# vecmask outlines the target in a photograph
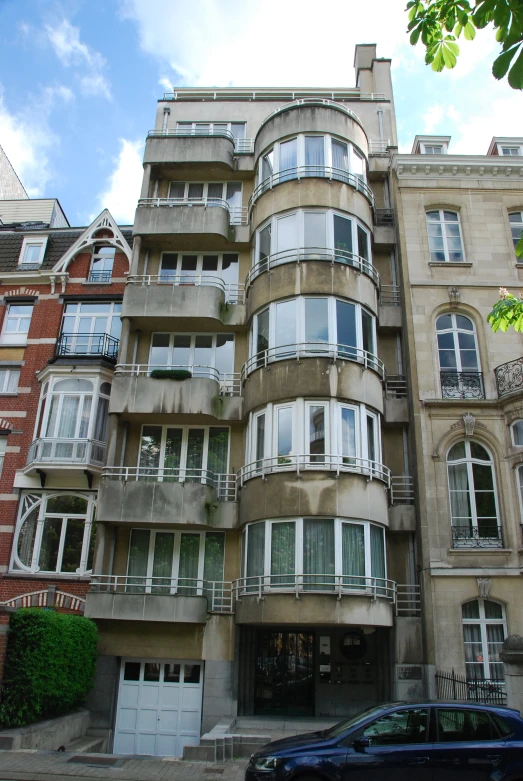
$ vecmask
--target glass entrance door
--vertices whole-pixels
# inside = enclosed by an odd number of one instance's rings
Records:
[[[254,713],[261,714],[307,716],[314,715],[314,634],[272,630],[261,630],[257,632],[256,652]]]

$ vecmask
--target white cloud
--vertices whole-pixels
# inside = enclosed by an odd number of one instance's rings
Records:
[[[109,83],[104,73],[107,63],[106,59],[98,52],[80,40],[80,29],[74,26],[65,18],[61,23],[54,27],[46,24],[45,29],[54,51],[64,67],[74,67],[85,70],[80,79],[80,86],[83,93],[87,95],[98,95],[111,99],[111,92]]]
[[[46,188],[54,173],[49,158],[50,151],[58,146],[60,139],[49,127],[49,116],[57,101],[69,102],[74,99],[74,95],[70,89],[62,85],[57,85],[44,88],[37,96],[33,96],[26,103],[31,106],[16,113],[11,112],[5,103],[2,86],[0,83],[0,140],[4,150],[30,197],[39,197],[45,194]],[[38,121],[34,121],[37,115]]]
[[[407,19],[400,2],[394,4],[387,0],[369,0],[364,4],[342,0],[324,0],[321,6],[311,0],[264,0],[258,3],[241,0],[200,0],[190,3],[185,0],[155,0],[153,14],[150,0],[120,0],[122,14],[136,23],[142,50],[157,58],[163,70],[169,65],[177,82],[194,86],[327,86],[346,86],[354,83],[353,48],[356,43],[369,40],[369,15],[372,19],[372,40],[378,44],[378,55],[397,56],[410,48],[406,34]],[[391,13],[391,5],[397,5],[397,10]]]
[[[106,188],[98,197],[98,211],[107,207],[116,221],[125,224],[133,224],[135,211],[140,192],[140,188],[143,174],[142,159],[144,146],[142,141],[132,141],[120,138],[120,150],[118,156],[114,161],[115,167],[108,179]],[[89,221],[93,220],[96,214],[90,216]]]
[[[427,111],[422,117],[424,124],[423,134],[433,134],[437,126],[439,125],[445,114],[445,107],[441,105],[437,104],[429,107]]]

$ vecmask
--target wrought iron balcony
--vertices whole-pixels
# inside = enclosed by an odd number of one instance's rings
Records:
[[[92,270],[89,275],[88,282],[95,282],[110,283],[112,276],[112,270],[100,271]]]
[[[483,374],[480,372],[465,372],[444,371],[440,372],[441,382],[442,398],[447,399],[485,399],[483,380]]]
[[[401,306],[401,289],[399,285],[381,285],[380,290],[380,306]]]
[[[96,357],[103,357],[113,361],[117,360],[120,340],[106,333],[98,334],[70,333],[62,333],[57,342],[55,352],[55,357],[81,356]]]
[[[409,475],[392,475],[391,480],[390,501],[392,506],[401,505],[409,505],[414,504],[414,500],[415,498],[413,477]]]
[[[454,548],[503,548],[502,530],[501,527],[491,523],[478,526],[452,526],[452,539]]]
[[[500,365],[494,369],[497,384],[498,396],[500,398],[511,393],[523,390],[523,358],[519,358]]]
[[[395,219],[394,210],[389,208],[379,208],[374,210],[374,226],[390,227],[394,227],[395,223]]]
[[[387,398],[396,399],[408,397],[408,391],[407,378],[403,375],[386,375],[385,380],[385,394]]]

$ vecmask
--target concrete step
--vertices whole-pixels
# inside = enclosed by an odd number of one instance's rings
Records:
[[[76,753],[104,753],[103,749],[105,741],[103,737],[95,737],[86,735],[68,743],[65,747],[65,751]]]

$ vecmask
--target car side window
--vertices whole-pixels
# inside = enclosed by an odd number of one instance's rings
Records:
[[[500,717],[496,714],[492,713],[491,718],[494,723],[494,725],[498,732],[501,737],[505,738],[513,734],[513,729]]]
[[[437,709],[438,738],[438,742],[478,742],[493,740],[492,724],[488,713],[483,711],[477,711],[466,709]]]
[[[400,745],[423,743],[427,742],[428,728],[428,709],[408,709],[390,713],[381,717],[365,727],[360,737],[369,738],[371,746]]]

